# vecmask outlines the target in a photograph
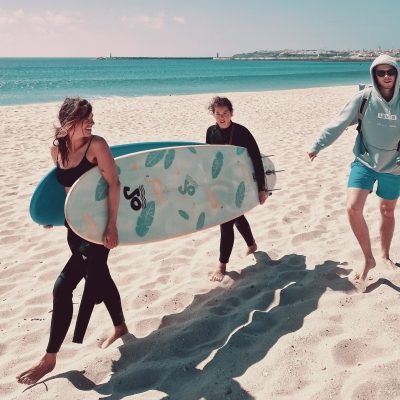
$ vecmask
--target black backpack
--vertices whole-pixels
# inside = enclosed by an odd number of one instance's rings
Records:
[[[372,85],[368,85],[370,86],[365,87],[363,91],[363,95],[358,114],[358,124],[356,128],[357,131],[360,138],[360,141],[364,149],[364,154],[369,152],[363,138],[362,129],[361,131],[362,120],[364,116],[366,109],[366,105],[370,97],[372,90]]]

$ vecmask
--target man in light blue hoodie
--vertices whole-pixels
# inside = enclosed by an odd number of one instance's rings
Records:
[[[377,182],[376,194],[380,197],[380,205],[381,223],[380,227],[382,260],[390,269],[398,269],[389,254],[395,226],[394,213],[395,207],[400,194],[400,160],[399,156],[400,140],[400,84],[398,75],[399,69],[396,60],[388,55],[381,55],[373,61],[370,69],[373,85],[368,100],[364,106],[365,110],[360,129],[353,150],[356,159],[352,163],[348,182],[347,209],[350,225],[358,241],[364,256],[364,265],[355,275],[355,279],[365,281],[369,271],[376,266],[376,262],[372,253],[371,244],[368,228],[363,215],[363,210],[368,194],[372,191],[374,183]],[[361,91],[354,96],[344,107],[336,119],[324,127],[308,154],[313,161],[319,152],[334,142],[348,126],[356,124],[359,118],[359,110],[365,93]]]

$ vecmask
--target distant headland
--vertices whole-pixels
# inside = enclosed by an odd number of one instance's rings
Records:
[[[370,61],[374,59],[382,53],[388,54],[400,60],[400,49],[393,49],[387,50],[379,48],[376,50],[352,50],[348,51],[342,50],[294,50],[290,49],[280,50],[265,50],[246,53],[241,53],[228,57],[220,57],[218,53],[213,59],[216,60],[268,60],[291,61]]]

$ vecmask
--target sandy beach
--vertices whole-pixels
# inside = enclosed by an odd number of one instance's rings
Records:
[[[365,292],[354,286],[348,277],[362,262],[361,253],[347,221],[346,208],[346,185],[356,131],[352,126],[311,164],[306,153],[321,127],[331,119],[358,89],[353,86],[248,93],[217,93],[230,97],[234,107],[234,121],[246,126],[254,135],[263,153],[271,155],[279,172],[278,188],[263,206],[258,206],[246,214],[259,247],[255,255],[245,256],[246,245],[238,233],[226,276],[220,284],[207,279],[218,263],[219,227],[175,239],[147,245],[115,248],[110,254],[109,267],[121,294],[125,316],[130,332],[103,351],[98,345],[111,330],[112,324],[104,304],[96,305],[83,345],[71,343],[74,320],[59,354],[56,369],[32,387],[17,384],[15,376],[39,360],[46,349],[51,317],[53,283],[69,257],[65,228],[44,229],[29,219],[29,201],[36,185],[52,166],[48,148],[52,141],[53,129],[60,103],[0,107],[1,172],[0,213],[0,399],[49,399],[222,400],[356,399],[363,400],[400,399],[400,352],[397,348],[400,325],[399,305],[400,273],[387,270],[380,262],[378,197],[371,193],[365,211],[378,266],[371,271]],[[93,101],[95,125],[93,132],[104,137],[110,145],[132,142],[171,140],[204,141],[207,127],[215,122],[206,107],[213,94],[200,95],[101,99]],[[396,229],[392,247],[394,262],[400,262],[400,236]],[[74,292],[74,319],[81,298],[83,283]]]

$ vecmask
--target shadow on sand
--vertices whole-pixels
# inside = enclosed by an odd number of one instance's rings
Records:
[[[165,316],[159,328],[144,338],[129,338],[119,348],[122,357],[113,363],[113,374],[107,383],[96,385],[84,375],[84,371],[72,371],[45,379],[41,383],[61,377],[68,379],[79,390],[97,392],[102,399],[118,400],[128,396],[156,389],[167,394],[163,399],[180,400],[218,400],[225,398],[249,400],[254,398],[233,378],[243,375],[247,369],[265,357],[268,352],[281,337],[301,329],[305,317],[317,309],[319,300],[327,289],[346,292],[353,291],[354,287],[346,277],[351,271],[340,267],[340,263],[329,260],[311,270],[306,268],[306,259],[304,255],[291,254],[273,262],[265,252],[255,252],[256,263],[245,268],[241,274],[234,274],[232,287],[227,288],[218,287],[205,294],[196,296],[191,304],[181,313]]]
[[[365,293],[369,293],[375,290],[380,286],[382,285],[386,285],[390,287],[395,290],[395,291],[400,292],[400,287],[396,285],[389,280],[385,278],[379,278],[377,281],[367,286],[365,290]]]

